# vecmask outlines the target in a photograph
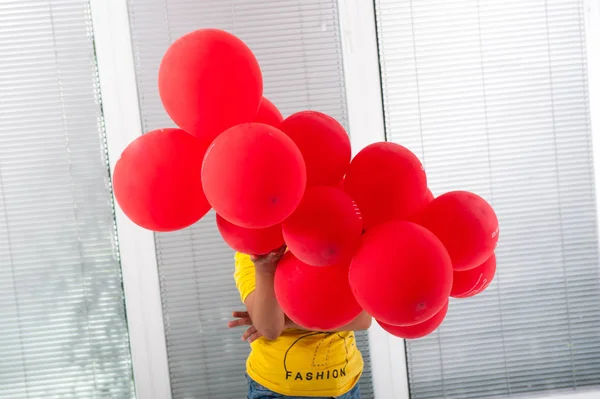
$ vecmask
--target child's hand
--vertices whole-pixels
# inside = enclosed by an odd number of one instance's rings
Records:
[[[264,255],[251,256],[251,259],[254,263],[256,271],[260,273],[274,273],[278,263],[284,254],[286,250],[286,246],[285,245],[268,254]]]
[[[229,328],[233,328],[241,326],[249,326],[243,334],[241,339],[248,342],[250,344],[262,336],[253,325],[251,318],[248,312],[244,311],[236,311],[231,314],[236,320],[231,321],[227,324]]]
[[[250,326],[244,333],[242,336],[242,341],[246,341],[250,344],[262,336],[256,329],[254,326]]]

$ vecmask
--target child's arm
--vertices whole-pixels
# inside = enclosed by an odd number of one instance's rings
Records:
[[[253,258],[256,272],[256,289],[246,297],[245,304],[253,324],[260,335],[270,340],[277,339],[285,327],[285,316],[276,299],[274,289],[274,281],[275,269],[286,248],[281,249],[267,255]]]
[[[248,312],[240,311],[235,311],[232,316],[237,319],[228,323],[229,328],[232,328],[242,326],[249,326],[242,336],[242,340],[251,343],[262,336],[262,335],[255,326]],[[371,326],[372,317],[363,311],[357,318],[348,324],[335,330],[327,331],[325,332],[344,331],[355,331],[366,330]],[[304,327],[301,327],[292,322],[286,315],[285,318],[285,324],[284,329],[292,328],[306,330]]]

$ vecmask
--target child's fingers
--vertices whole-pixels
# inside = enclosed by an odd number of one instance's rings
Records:
[[[234,311],[232,314],[233,317],[236,318],[247,318],[249,317],[249,313],[246,311]]]
[[[254,326],[250,326],[244,333],[242,336],[242,340],[245,341],[249,339],[249,337],[250,337],[256,333],[258,332]]]
[[[242,337],[242,340],[246,341],[250,344],[262,336],[256,329],[253,325],[246,330]]]
[[[228,322],[228,327],[231,328],[240,327],[238,326],[252,325],[252,322],[250,318],[241,318]]]
[[[278,248],[267,254],[261,255],[252,255],[250,256],[252,261],[255,262],[264,260],[271,261],[279,259],[285,252],[288,246],[284,245],[282,247]]]
[[[257,332],[250,336],[247,340],[248,343],[250,344],[256,340],[257,339],[261,337],[261,335],[257,330]]]
[[[252,262],[255,262],[266,259],[268,257],[268,253],[267,255],[251,255],[250,257]]]
[[[279,248],[272,252],[267,255],[267,257],[270,261],[277,260],[284,254],[286,247],[284,246],[280,248]]]

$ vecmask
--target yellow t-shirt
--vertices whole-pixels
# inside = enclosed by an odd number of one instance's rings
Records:
[[[314,332],[297,329],[287,329],[275,341],[269,341],[262,337],[253,342],[246,366],[248,375],[259,384],[279,394],[290,396],[319,396],[334,397],[343,395],[352,389],[360,378],[363,368],[363,359],[356,345],[354,332]],[[235,257],[235,270],[234,277],[243,303],[255,287],[255,268],[250,256],[238,253]]]

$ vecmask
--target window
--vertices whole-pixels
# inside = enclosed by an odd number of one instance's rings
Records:
[[[199,1],[193,2],[129,0],[129,10],[139,98],[144,131],[172,125],[160,102],[156,81],[160,60],[170,43],[187,32],[204,27],[225,29],[240,36],[256,54],[263,70],[265,93],[280,109],[284,115],[306,109],[315,109],[329,114],[347,125],[347,115],[337,2],[332,0],[240,1]],[[229,331],[226,324],[233,311],[242,307],[233,280],[233,254],[223,242],[216,228],[213,212],[196,225],[180,232],[156,235],[156,246],[172,393],[173,398],[207,397],[222,398],[242,397],[247,391],[244,375],[248,345],[239,339],[241,331]],[[364,399],[371,397],[367,335],[362,332],[357,338],[367,365],[362,385]]]
[[[596,209],[589,108],[583,0],[441,1],[376,0],[376,10],[386,135],[387,139],[410,147],[423,161],[435,195],[458,188],[478,192],[493,204],[500,218],[501,232],[496,279],[483,295],[469,300],[452,300],[448,316],[438,332],[422,340],[406,341],[410,398],[483,398],[543,391],[571,390],[600,385],[600,290]]]
[[[585,18],[600,18],[599,4],[586,0],[373,0],[275,0],[229,1],[127,0],[0,1],[0,93],[0,308],[3,323],[0,336],[0,399],[113,397],[149,399],[230,398],[245,395],[244,361],[249,349],[226,325],[232,311],[242,307],[233,280],[233,253],[224,245],[214,225],[214,213],[185,231],[156,235],[135,226],[113,205],[109,171],[126,145],[144,131],[173,125],[160,104],[156,82],[159,61],[170,43],[184,33],[203,27],[217,27],[236,33],[254,49],[264,71],[266,95],[286,114],[312,108],[333,115],[348,128],[355,152],[368,143],[386,139],[410,147],[424,162],[434,194],[460,188],[477,192],[494,204],[502,226],[497,279],[479,298],[451,301],[449,315],[439,331],[425,339],[405,342],[391,337],[376,326],[357,337],[367,365],[361,384],[363,398],[398,399],[525,397],[562,393],[564,399],[596,397],[600,391],[600,275],[598,247],[595,164],[600,165],[591,142],[590,98],[598,98],[599,88],[588,90],[591,81],[598,83],[598,57],[586,57],[586,44],[597,43],[598,26]]]
[[[40,398],[134,397],[127,327],[125,317],[102,114],[89,5],[85,0],[0,2],[0,94],[0,287],[0,311],[2,322],[0,332],[0,399]]]

